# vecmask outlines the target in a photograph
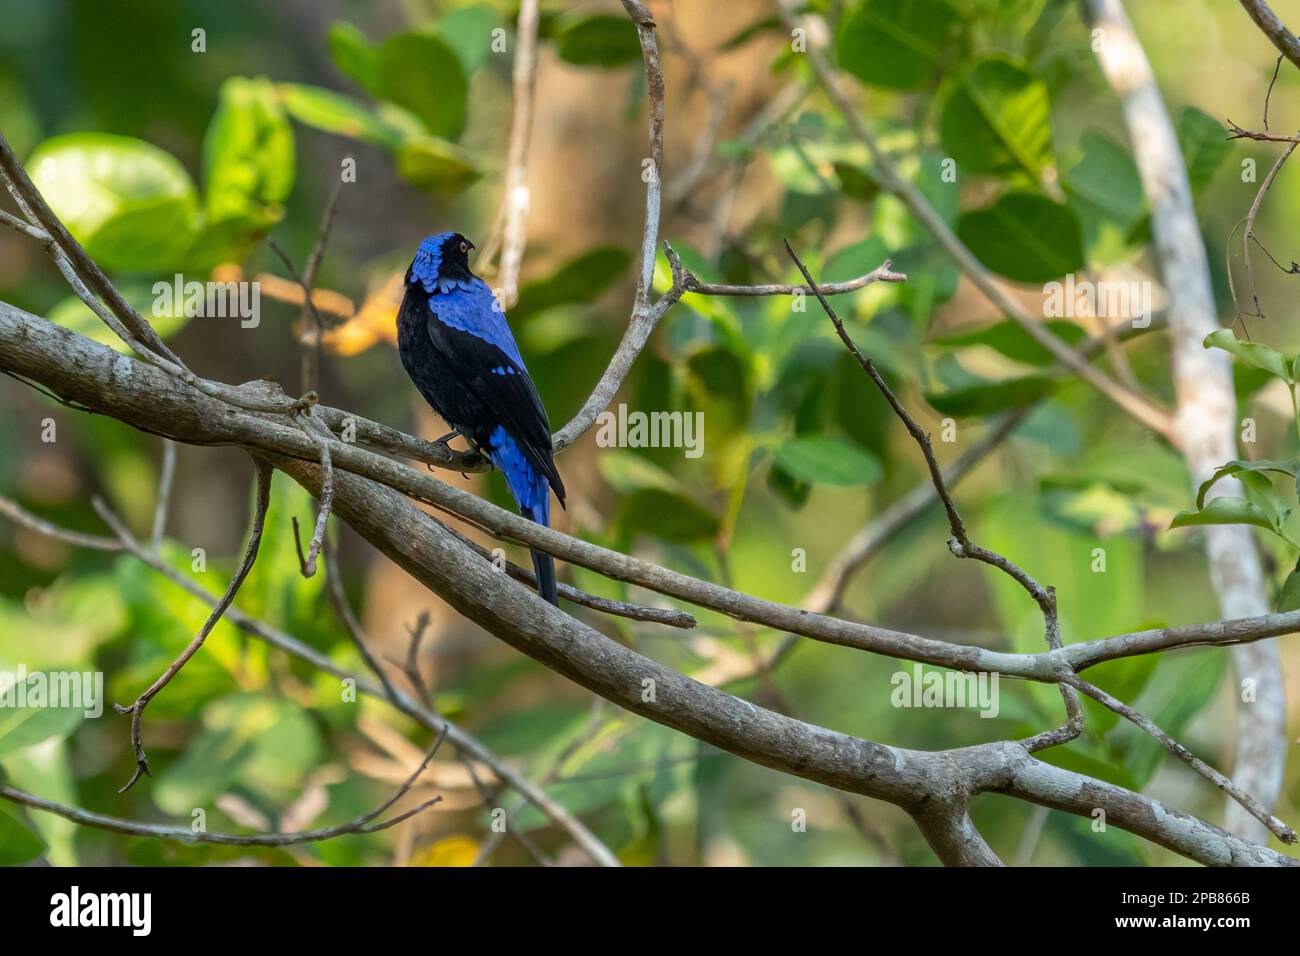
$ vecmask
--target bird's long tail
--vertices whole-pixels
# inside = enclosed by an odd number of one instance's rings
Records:
[[[553,558],[544,552],[532,548],[531,554],[539,595],[553,605],[558,606],[557,582]],[[542,499],[541,504],[533,508],[521,508],[521,513],[526,517],[542,525],[549,525],[549,495]]]
[[[525,457],[515,440],[503,426],[499,426],[492,434],[486,446],[488,456],[504,476],[522,515],[539,524],[549,527],[550,501],[550,487],[547,479]],[[553,605],[558,606],[557,585],[553,558],[549,555],[534,549],[531,553],[540,596]]]

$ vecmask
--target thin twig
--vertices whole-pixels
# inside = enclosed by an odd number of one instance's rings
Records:
[[[25,510],[14,501],[4,496],[0,496],[0,512],[22,526],[56,540],[78,547],[111,552],[123,550],[123,544],[116,538],[87,534],[63,528],[36,516]]]
[[[403,671],[421,700],[433,704],[433,695],[424,680],[419,668],[419,652],[421,644],[431,622],[429,611],[425,610],[420,612],[415,623],[408,631],[410,638],[406,660]]]
[[[601,865],[617,865],[617,860],[583,824],[537,785],[508,766],[503,760],[455,723],[432,711],[423,700],[414,700],[400,692],[391,693],[384,687],[337,665],[327,656],[282,630],[248,615],[232,604],[224,617],[243,632],[342,680],[351,681],[358,691],[385,701],[424,727],[437,733],[447,733],[455,747],[485,765],[555,824],[567,832]],[[139,542],[115,516],[109,516],[109,523],[119,537],[115,539],[85,536],[50,524],[27,514],[0,497],[0,510],[42,534],[82,546],[107,550],[123,550],[198,600],[210,606],[219,598],[163,560],[158,554]]]
[[[1112,711],[1133,723],[1158,741],[1169,751],[1225,792],[1285,843],[1294,844],[1297,840],[1296,832],[1268,811],[1249,795],[1236,786],[1232,781],[1197,757],[1170,736],[1147,717],[1096,686],[1078,677],[1070,677],[1065,682],[1086,694]]]
[[[310,409],[303,413],[304,430],[318,447],[322,472],[322,489],[314,528],[307,552],[303,554],[297,516],[292,516],[293,534],[301,574],[305,578],[311,578],[316,572],[318,559],[323,546],[334,495],[334,472],[328,441],[321,438],[313,429],[318,430],[330,437],[328,430],[315,419]]]
[[[1250,244],[1252,240],[1259,242],[1254,231],[1255,222],[1260,211],[1264,196],[1268,192],[1281,168],[1300,144],[1292,141],[1276,160],[1260,187],[1257,191],[1246,218],[1242,240],[1243,248],[1242,253],[1246,269],[1249,289],[1255,309],[1254,316],[1263,319],[1264,315],[1257,293],[1252,262],[1250,255]],[[1234,307],[1238,315],[1242,314],[1234,294]],[[1265,249],[1266,254],[1273,258]],[[1274,263],[1280,266],[1274,258]]]
[[[51,241],[49,235],[39,228],[28,223],[4,210],[0,210],[0,222],[21,233],[46,244]]]
[[[1055,590],[1050,586],[1044,587],[1025,571],[1004,556],[979,546],[971,539],[945,481],[942,470],[935,456],[931,439],[904,407],[870,360],[857,347],[830,303],[815,282],[808,269],[786,239],[785,248],[835,328],[837,334],[850,353],[872,380],[921,450],[936,492],[946,511],[951,532],[947,547],[956,557],[973,559],[997,568],[1017,582],[1039,606],[1045,621],[1045,639],[1051,652],[1062,648]],[[1061,684],[1060,688],[1067,713],[1067,724],[1025,742],[1030,752],[1067,742],[1078,736],[1083,726],[1083,715],[1078,698],[1072,689]],[[889,268],[887,261],[881,268]]]
[[[1269,128],[1268,117],[1269,106],[1272,92],[1278,78],[1281,64],[1285,56],[1280,52],[1275,62],[1275,67],[1266,92],[1263,111],[1263,125],[1266,132]]]
[[[657,623],[681,629],[691,629],[697,626],[696,618],[687,612],[672,608],[660,608],[600,597],[560,581],[557,586],[559,596],[571,602],[600,612],[633,620]],[[503,570],[512,578],[531,587],[536,587],[535,574],[530,570],[507,560],[503,563]],[[455,529],[448,527],[449,531],[487,560],[496,561],[495,554]]]
[[[129,706],[113,704],[118,714],[131,714],[131,738],[136,760],[136,767],[129,781],[118,792],[126,792],[144,775],[151,774],[142,742],[142,715],[146,706],[175,676],[202,646],[208,636],[232,602],[256,560],[261,541],[269,503],[272,469],[259,459],[256,463],[257,477],[257,495],[251,530],[243,559],[225,592],[211,612],[200,630],[185,649],[155,682]],[[102,518],[116,530],[122,527],[121,523],[102,500],[96,499],[95,506]]]
[[[153,550],[158,551],[165,534],[167,516],[170,504],[176,464],[177,451],[176,444],[168,439],[164,439],[162,445],[162,454],[154,517],[150,539]]]
[[[445,730],[438,737],[417,768],[390,797],[378,807],[346,823],[331,827],[287,833],[240,834],[196,832],[189,826],[180,827],[136,822],[54,802],[8,785],[0,784],[0,798],[31,808],[58,815],[77,824],[125,835],[168,839],[191,844],[214,844],[232,846],[254,846],[283,847],[327,840],[346,835],[375,833],[392,827],[441,802],[441,795],[423,802],[391,819],[377,823],[373,822],[410,791],[441,746],[446,736]]]

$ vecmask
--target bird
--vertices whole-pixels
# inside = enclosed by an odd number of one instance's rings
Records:
[[[545,407],[523,360],[500,303],[488,285],[471,271],[467,256],[474,247],[459,231],[433,234],[421,242],[405,275],[404,295],[397,316],[397,342],[401,363],[422,397],[454,429],[436,442],[443,446],[461,436],[501,472],[521,515],[541,525],[549,525],[551,491],[564,508],[566,491],[553,459],[551,431]],[[531,552],[538,592],[546,601],[558,606],[554,561],[549,555],[534,548]]]

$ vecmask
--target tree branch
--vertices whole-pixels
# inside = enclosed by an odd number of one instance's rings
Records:
[[[1182,451],[1195,489],[1223,463],[1236,457],[1236,401],[1231,368],[1226,353],[1202,346],[1206,336],[1219,327],[1208,264],[1181,149],[1147,57],[1119,0],[1085,0],[1084,9],[1092,26],[1103,31],[1104,41],[1096,46],[1101,70],[1120,100],[1143,186],[1150,203],[1155,254],[1170,298],[1171,362],[1177,403],[1175,444]],[[1238,680],[1255,682],[1256,698],[1249,706],[1237,705],[1237,783],[1241,790],[1254,794],[1265,807],[1273,807],[1280,793],[1286,756],[1285,703],[1280,655],[1274,643],[1234,649],[1232,657]],[[1245,525],[1217,525],[1204,528],[1211,580],[1224,618],[1237,618],[1264,614],[1269,606],[1263,571],[1252,532]],[[1256,822],[1229,803],[1228,825],[1231,830],[1261,841],[1265,832]],[[1211,495],[1242,495],[1242,484],[1230,477],[1216,483]]]
[[[175,676],[202,646],[209,634],[229,607],[255,562],[260,545],[269,504],[272,469],[258,462],[257,471],[257,493],[252,525],[242,561],[225,592],[214,607],[200,630],[181,653],[155,682],[129,706],[113,704],[119,714],[129,714],[131,718],[131,738],[137,766],[130,779],[118,792],[123,793],[132,788],[142,775],[151,775],[142,740],[142,717],[145,707]],[[121,537],[124,526],[101,499],[95,499],[95,506],[100,515]]]
[[[1240,0],[1241,4],[1260,29],[1274,45],[1293,65],[1300,67],[1300,40],[1281,21],[1264,0]]]
[[[386,821],[373,822],[410,791],[437,752],[446,736],[445,732],[440,734],[417,768],[389,798],[377,808],[338,826],[286,833],[241,834],[209,833],[185,827],[136,822],[54,802],[4,784],[0,784],[0,797],[14,803],[60,816],[77,824],[124,835],[168,839],[193,844],[213,844],[231,846],[252,846],[283,847],[332,839],[343,835],[375,833],[390,828],[441,802],[441,795],[426,801]]]

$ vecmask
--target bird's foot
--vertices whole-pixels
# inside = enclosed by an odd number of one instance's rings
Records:
[[[456,429],[435,440],[433,444],[441,446],[450,451],[448,443],[458,437],[464,437],[464,433],[459,429]]]

